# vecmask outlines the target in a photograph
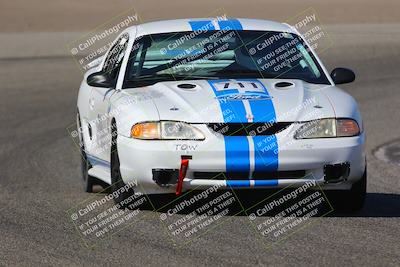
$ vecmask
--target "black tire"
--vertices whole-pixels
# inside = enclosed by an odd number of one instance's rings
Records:
[[[81,149],[81,171],[83,183],[83,188],[85,192],[92,193],[93,191],[93,187],[95,179],[94,177],[89,175],[88,172],[91,167],[92,167],[90,163],[89,163],[86,155],[84,143],[83,138],[81,134],[79,134],[80,145]],[[78,132],[81,127],[82,127],[80,117],[78,112],[77,116],[78,124]]]
[[[363,175],[361,179],[355,183],[353,185],[349,193],[348,199],[348,203],[349,207],[347,208],[351,211],[355,211],[360,210],[363,206],[365,201],[367,185],[367,171],[365,170]]]
[[[81,151],[82,155],[81,160],[81,168],[83,183],[83,187],[85,192],[92,193],[93,191],[94,180],[95,178],[89,175],[88,172],[88,171],[91,167],[91,166],[87,159],[86,154],[82,148]]]
[[[111,128],[112,139],[111,146],[111,164],[110,168],[111,176],[111,192],[117,192],[118,190],[126,185],[123,180],[120,171],[120,164],[117,146],[117,129],[115,121],[113,121]],[[120,203],[134,194],[134,190],[131,188],[128,189],[130,190],[119,193],[114,199],[115,203],[120,205],[120,208],[126,208],[127,205]]]
[[[336,193],[334,197],[334,207],[338,208],[339,211],[351,212],[355,212],[361,209],[364,205],[365,200],[366,196],[367,182],[367,170],[365,169],[364,173],[360,180],[359,180],[353,184],[350,190]]]

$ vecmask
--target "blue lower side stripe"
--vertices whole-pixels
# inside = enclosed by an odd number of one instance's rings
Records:
[[[278,184],[278,180],[254,180],[254,187],[260,187],[273,186],[277,186]]]
[[[97,157],[92,155],[86,154],[87,158],[87,159],[90,163],[92,166],[99,165],[106,167],[110,167],[110,162],[103,160]]]
[[[226,180],[226,186],[233,187],[250,187],[250,180]]]
[[[226,186],[228,187],[232,187],[236,188],[241,187],[245,188],[247,187],[251,187],[251,181],[255,182],[254,183],[254,187],[269,187],[278,186],[278,180],[226,180]]]

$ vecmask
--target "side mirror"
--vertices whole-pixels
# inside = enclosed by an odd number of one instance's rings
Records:
[[[93,73],[87,77],[87,84],[94,87],[98,87],[109,88],[113,86],[113,83],[109,75],[106,73],[102,71],[98,72]]]
[[[333,80],[335,84],[341,84],[350,83],[354,81],[355,79],[355,74],[352,70],[345,68],[335,68],[331,73],[331,77]]]

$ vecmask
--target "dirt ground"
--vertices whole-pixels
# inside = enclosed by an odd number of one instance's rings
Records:
[[[232,17],[243,17],[267,19],[285,21],[306,9],[311,7],[315,9],[323,24],[389,23],[395,23],[400,21],[400,0],[383,0],[379,1],[373,0],[289,0],[274,1],[262,0],[243,1],[229,0],[203,0],[199,1],[177,0],[164,1],[146,0],[135,1],[131,0],[42,0],[38,1],[18,0],[0,0],[0,32],[26,32],[85,31],[95,28],[109,19],[131,8],[135,8],[142,21],[195,17],[207,17],[221,11]]]

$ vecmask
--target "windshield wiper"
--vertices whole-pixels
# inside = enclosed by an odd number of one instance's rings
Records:
[[[173,78],[174,76],[170,74],[150,74],[146,75],[134,76],[129,80],[134,81],[141,80],[145,80],[160,79]]]
[[[206,80],[211,79],[215,80],[216,79],[220,79],[220,77],[216,76],[212,76],[196,75],[174,75],[175,77],[180,78],[184,78],[185,80],[202,79]]]
[[[183,80],[203,79],[205,80],[210,79],[220,79],[220,77],[216,76],[210,76],[192,75],[172,74],[151,74],[147,75],[135,76],[130,79],[130,81],[135,81],[154,80],[162,80],[166,79],[171,80],[180,80],[185,79]]]
[[[222,76],[235,74],[240,76],[244,75],[249,76],[254,76],[266,78],[273,78],[277,77],[277,75],[273,73],[268,73],[256,70],[243,69],[239,69],[235,70],[229,69],[231,70],[220,70],[215,72],[217,75]]]
[[[133,77],[129,80],[124,81],[124,88],[132,88],[151,85],[164,81],[172,81],[203,80],[209,80],[220,79],[219,77],[215,76],[201,76],[195,75],[189,76],[185,75],[157,74],[153,74],[149,75],[145,75]]]

